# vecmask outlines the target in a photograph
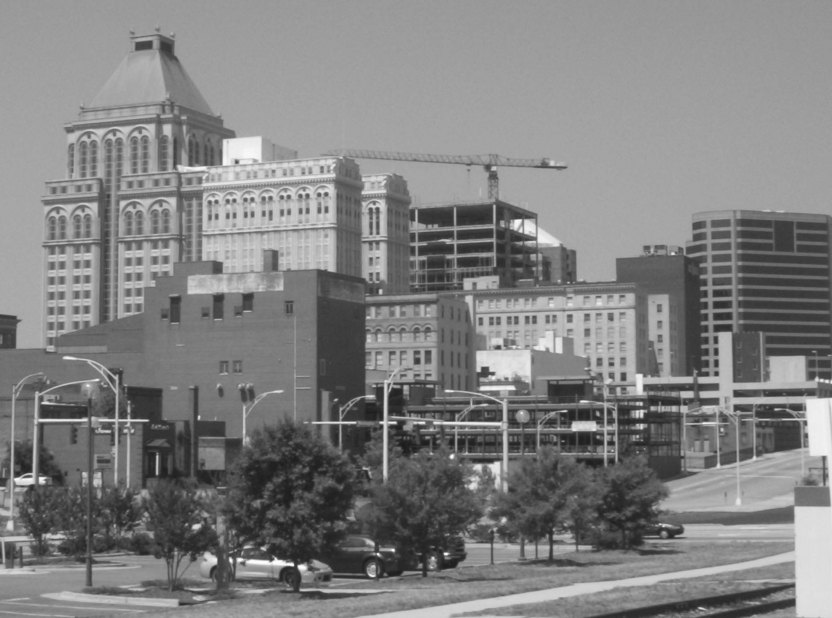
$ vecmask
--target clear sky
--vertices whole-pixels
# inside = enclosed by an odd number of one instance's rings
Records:
[[[501,198],[539,213],[540,225],[578,253],[578,276],[587,281],[614,280],[616,258],[638,255],[645,244],[683,244],[689,239],[691,214],[705,210],[744,209],[829,213],[832,187],[832,1],[469,0],[360,0],[352,1],[210,0],[144,1],[0,0],[0,181],[3,217],[0,226],[0,313],[21,317],[19,348],[41,347],[43,182],[66,177],[64,124],[77,119],[79,105],[92,99],[129,50],[129,31],[175,33],[177,55],[210,105],[239,136],[261,135],[310,157],[337,147],[443,154],[495,154],[521,158],[551,157],[570,165],[566,172],[517,168],[500,169]],[[486,175],[479,167],[360,160],[364,173],[394,171],[406,176],[415,204],[487,196]]]

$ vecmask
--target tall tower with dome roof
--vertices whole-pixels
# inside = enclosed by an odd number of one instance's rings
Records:
[[[48,181],[42,202],[44,209],[44,338],[47,349],[51,349],[60,334],[142,312],[144,306],[143,291],[157,276],[171,274],[174,262],[200,260],[202,251],[202,186],[205,167],[222,163],[222,140],[234,137],[234,132],[224,127],[222,118],[213,112],[175,54],[175,37],[162,35],[158,31],[149,35],[130,35],[130,51],[89,104],[83,105],[76,120],[66,125],[66,170],[64,179]]]

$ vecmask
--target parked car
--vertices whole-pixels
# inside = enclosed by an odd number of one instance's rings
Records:
[[[279,581],[284,583],[288,586],[293,586],[296,577],[301,577],[301,585],[314,586],[326,585],[331,581],[333,572],[329,566],[316,560],[312,560],[295,568],[292,562],[277,558],[264,549],[248,546],[238,552],[236,562],[236,580],[266,579]],[[217,558],[212,552],[205,552],[200,560],[199,567],[200,574],[204,577],[215,579],[217,574]]]
[[[670,539],[683,534],[684,532],[684,526],[680,524],[675,524],[663,522],[654,522],[656,523],[649,524],[643,529],[642,534],[644,536],[657,536],[663,539]]]
[[[361,535],[349,535],[342,540],[333,551],[322,556],[336,573],[360,573],[369,578],[385,575],[395,576],[401,574],[403,557],[400,551],[394,546],[386,544],[380,544],[376,552],[376,542],[371,538]],[[376,572],[379,567],[381,572]]]
[[[35,485],[35,480],[33,474],[31,473],[25,473],[15,478],[14,483],[16,487],[29,487]],[[51,478],[43,475],[38,475],[38,483],[41,485],[51,485]]]
[[[427,558],[427,570],[434,571],[439,569],[454,568],[468,557],[464,540],[461,536],[456,536],[451,538],[445,548],[434,548],[429,554]],[[421,569],[421,563],[422,559],[421,554],[414,554],[407,563],[408,568],[417,570]]]

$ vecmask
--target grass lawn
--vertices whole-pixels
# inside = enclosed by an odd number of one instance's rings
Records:
[[[715,543],[676,541],[672,542],[650,542],[637,551],[583,551],[557,555],[555,561],[538,560],[479,567],[463,567],[431,574],[426,578],[413,575],[376,581],[357,580],[329,587],[328,592],[310,591],[299,595],[279,590],[253,595],[247,587],[240,586],[234,598],[158,612],[162,615],[197,615],[201,618],[219,618],[234,614],[253,618],[276,615],[293,617],[346,618],[452,603],[562,586],[585,581],[609,580],[739,562],[794,550],[792,542],[735,542]],[[694,597],[716,592],[738,590],[749,587],[748,579],[794,580],[794,566],[790,563],[780,566],[733,573],[704,581],[688,580],[646,588],[613,590],[605,604],[614,609],[631,602],[640,605],[670,600],[682,593]],[[578,597],[566,600],[566,605],[550,608],[548,604],[533,611],[526,607],[514,613],[507,608],[499,608],[500,615],[585,616],[603,612],[606,605],[599,605],[599,594],[589,599]],[[377,590],[379,594],[356,594],[339,588]]]

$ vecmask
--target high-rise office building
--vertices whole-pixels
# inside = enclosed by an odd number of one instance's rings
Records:
[[[649,245],[644,247],[641,256],[616,259],[616,281],[635,283],[642,287],[647,296],[647,314],[648,334],[655,357],[655,367],[650,375],[667,376],[692,375],[694,371],[699,369],[699,332],[700,324],[699,287],[699,269],[696,263],[684,253],[681,247],[669,245]]]
[[[696,213],[692,219],[692,240],[686,244],[686,254],[700,264],[701,344],[703,371],[704,375],[718,375],[718,332],[765,332],[766,354],[770,356],[805,356],[828,364],[832,341],[832,246],[830,242],[832,219],[828,215],[764,211],[734,210]]]
[[[143,291],[158,275],[171,274],[173,262],[199,260],[201,256],[203,170],[189,167],[220,164],[222,140],[234,135],[213,112],[175,55],[175,38],[157,33],[144,36],[130,35],[130,51],[91,102],[83,106],[76,121],[66,124],[66,178],[47,182],[44,205],[45,297],[44,330],[46,348],[53,348],[57,335],[143,311]]]

